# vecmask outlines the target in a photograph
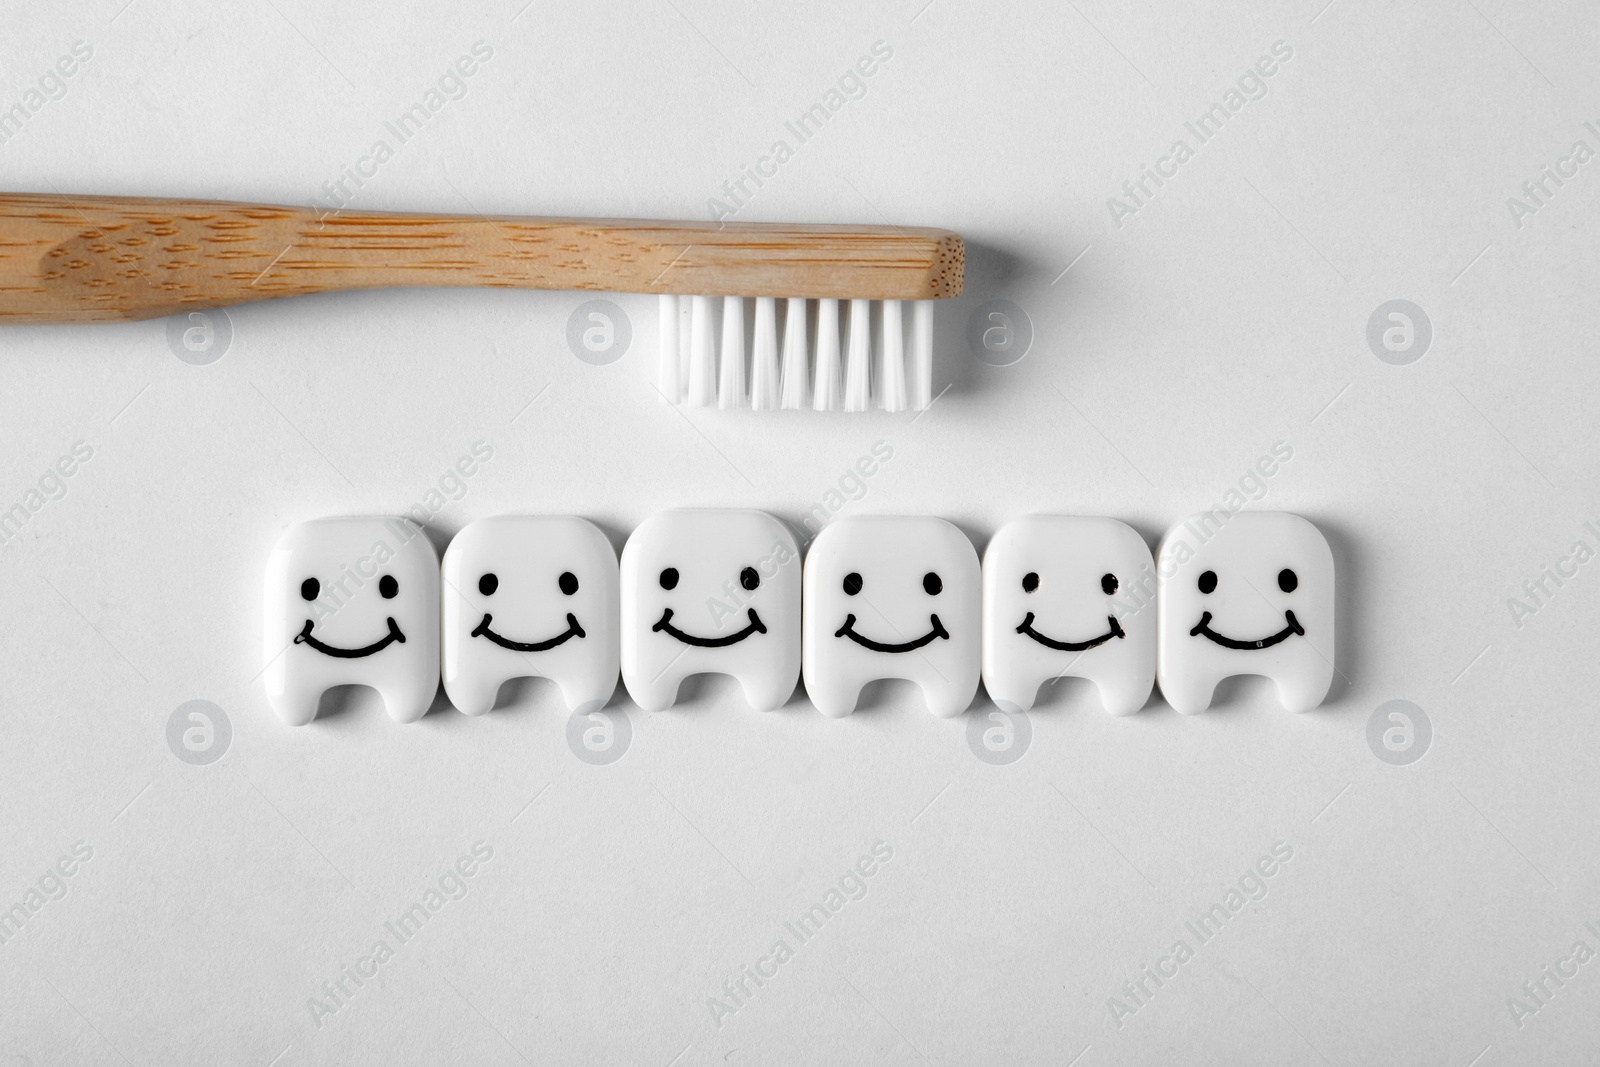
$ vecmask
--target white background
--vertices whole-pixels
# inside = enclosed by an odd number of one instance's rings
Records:
[[[1506,202],[1600,120],[1592,58],[1600,11],[1579,1],[982,4],[952,0],[748,10],[710,0],[352,6],[281,0],[229,8],[154,0],[11,6],[0,61],[0,105],[10,107],[79,39],[94,56],[0,151],[6,190],[217,197],[306,205],[480,39],[494,57],[357,195],[351,208],[707,218],[707,203],[881,39],[894,55],[737,217],[946,225],[969,239],[968,295],[940,309],[936,406],[926,416],[679,413],[654,399],[654,298],[618,297],[635,327],[627,356],[604,368],[579,362],[564,341],[576,294],[460,291],[356,294],[233,308],[231,348],[208,367],[175,359],[163,323],[0,330],[0,506],[10,507],[80,439],[94,456],[1,552],[4,762],[0,777],[0,902],[9,907],[79,840],[94,855],[0,952],[0,1047],[11,1063],[640,1062],[1437,1063],[1578,1062],[1600,1047],[1600,962],[1590,962],[1519,1028],[1506,1001],[1600,925],[1593,748],[1600,563],[1591,562],[1517,627],[1506,602],[1599,522],[1594,223],[1600,161],[1587,164],[1518,227]],[[495,456],[430,524],[440,542],[475,517],[522,511],[584,514],[619,541],[645,516],[667,506],[759,506],[795,522],[878,439],[895,454],[845,512],[943,514],[981,544],[1004,519],[1035,510],[1119,516],[1148,537],[1218,498],[1278,440],[1295,451],[1256,506],[1303,513],[1330,537],[1341,579],[1339,679],[1321,710],[1290,717],[1261,680],[1226,683],[1210,713],[1181,719],[1162,704],[1113,720],[1081,682],[1054,686],[1031,715],[1031,748],[1010,767],[976,760],[962,720],[935,721],[909,686],[886,685],[851,719],[823,720],[804,699],[757,717],[728,679],[708,679],[672,712],[631,717],[632,748],[610,767],[574,759],[553,689],[528,682],[492,715],[470,720],[441,705],[417,725],[397,727],[368,692],[304,730],[276,722],[260,690],[260,577],[267,548],[292,521],[409,508],[479,439]],[[344,1007],[316,1026],[306,1003],[480,839],[494,859]],[[706,1003],[880,839],[894,856],[835,918],[719,1029]],[[1119,1028],[1107,1004],[1278,841],[1294,850],[1268,888]],[[1278,40],[1294,57],[1146,204],[1116,227],[1106,204]],[[1036,337],[1021,363],[991,368],[967,352],[967,314],[990,297],[1024,307]],[[1408,767],[1381,763],[1365,741],[1368,715],[1389,699],[1413,700],[1434,724],[1430,751]],[[1396,297],[1424,308],[1435,336],[1420,362],[1392,367],[1367,348],[1368,315]],[[167,718],[193,698],[220,705],[234,733],[221,761],[191,767],[168,750]]]

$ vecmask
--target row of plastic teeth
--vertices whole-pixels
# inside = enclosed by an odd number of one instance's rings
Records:
[[[861,412],[876,406],[888,412],[926,409],[931,401],[933,300],[902,301],[896,300],[713,297],[662,295],[660,299],[659,389],[664,402],[692,407],[774,409]],[[754,301],[752,330],[746,331],[747,298]],[[780,330],[779,303],[784,305]]]

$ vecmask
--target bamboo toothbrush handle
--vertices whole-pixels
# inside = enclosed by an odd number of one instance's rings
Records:
[[[310,209],[220,202],[110,197],[0,194],[0,322],[35,323],[144,319],[192,309],[339,290],[433,286],[595,290],[645,293],[915,300],[956,296],[962,289],[964,253],[961,238],[950,231],[916,228],[503,217],[346,212],[323,216]]]

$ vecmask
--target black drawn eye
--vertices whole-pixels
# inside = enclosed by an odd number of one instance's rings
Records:
[[[851,572],[844,577],[842,584],[843,591],[850,596],[858,595],[863,587],[863,580],[860,574],[855,572]]]
[[[931,571],[924,575],[922,583],[926,593],[930,595],[936,595],[941,592],[943,587],[941,578],[937,573]]]
[[[481,594],[485,596],[489,596],[494,594],[498,587],[498,578],[496,574],[490,572],[482,575],[478,582],[478,588]]]
[[[398,593],[398,581],[391,575],[384,575],[379,582],[379,592],[384,599],[393,599]]]
[[[1035,572],[1030,572],[1023,576],[1021,583],[1022,588],[1025,592],[1030,593],[1034,592],[1039,586],[1040,582],[1039,575]]]
[[[671,590],[675,588],[679,580],[679,573],[677,568],[669,567],[662,570],[659,577],[659,582],[662,588],[666,590]]]
[[[570,572],[563,572],[558,579],[558,585],[563,594],[569,596],[574,595],[579,587],[579,582],[576,576]]]
[[[1298,587],[1298,577],[1292,569],[1285,568],[1278,573],[1278,585],[1283,592],[1292,592]]]
[[[760,583],[760,576],[754,567],[746,567],[741,571],[740,578],[740,584],[747,591],[753,591],[759,587]]]
[[[1116,576],[1110,572],[1102,576],[1100,584],[1105,595],[1112,595],[1116,593],[1119,587],[1119,582]]]
[[[1209,570],[1202,573],[1198,580],[1198,589],[1204,594],[1209,594],[1215,590],[1218,580],[1216,573]]]
[[[320,581],[314,577],[309,577],[302,582],[300,589],[300,594],[305,601],[315,601],[320,594]]]

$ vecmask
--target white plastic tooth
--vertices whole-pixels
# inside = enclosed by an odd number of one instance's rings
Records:
[[[694,295],[691,299],[692,313],[687,404],[691,407],[711,407],[716,403],[716,358],[711,297]]]
[[[682,385],[680,373],[679,318],[678,299],[675,295],[659,295],[659,338],[658,389],[663,403],[678,404],[682,398]]]
[[[724,298],[723,307],[718,407],[725,410],[743,407],[745,400],[745,358],[744,301],[742,297],[730,296]]]
[[[818,311],[815,374],[813,393],[813,409],[819,411],[839,410],[840,335],[839,330],[839,303],[838,299],[824,298],[819,300]]]
[[[807,315],[807,301],[803,298],[787,298],[784,329],[781,405],[784,409],[797,410],[807,407],[809,401]]]
[[[934,300],[919,300],[912,302],[911,355],[911,383],[912,407],[919,411],[927,409],[932,401],[932,346]]]
[[[770,410],[778,407],[779,391],[777,345],[776,302],[774,298],[762,297],[756,299],[751,374],[751,405],[754,410]]]
[[[905,374],[903,322],[901,300],[885,300],[882,305],[882,340],[879,377],[880,405],[887,412],[902,412],[907,407],[907,394]]]
[[[871,355],[870,300],[856,299],[850,302],[844,409],[848,412],[865,412],[870,405]]]

